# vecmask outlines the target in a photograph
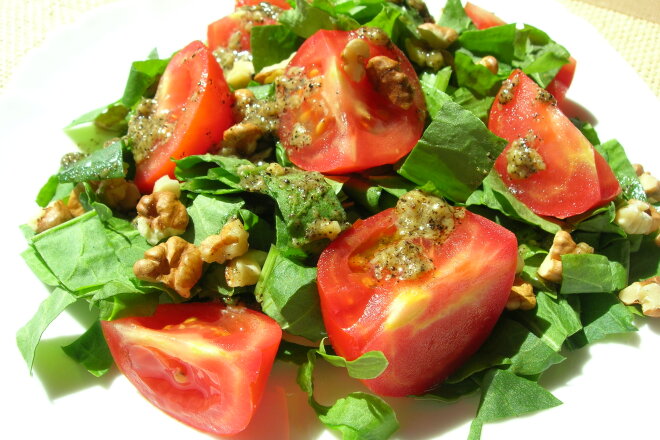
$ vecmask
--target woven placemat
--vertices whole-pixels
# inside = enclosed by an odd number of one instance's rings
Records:
[[[85,12],[104,4],[111,3],[118,0],[1,0],[0,5],[0,92],[6,86],[16,67],[30,50],[38,46],[55,30],[78,19]],[[660,24],[577,0],[560,0],[570,11],[592,23],[630,64],[658,97],[660,97]],[[653,2],[658,0],[643,0]]]

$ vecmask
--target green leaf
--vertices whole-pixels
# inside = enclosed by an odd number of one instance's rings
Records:
[[[556,299],[552,298],[549,294],[541,291],[537,293],[537,307],[529,311],[519,311],[514,314],[517,320],[525,325],[545,343],[551,347],[555,352],[559,352],[565,340],[570,336],[582,329],[582,326],[579,315],[567,300],[562,297]]]
[[[535,382],[525,379],[505,370],[491,369],[484,377],[482,384],[482,394],[476,419],[481,423],[491,422],[507,418],[519,416],[533,412],[558,406],[562,403],[550,393]]]
[[[643,201],[647,200],[646,195],[637,175],[625,152],[622,145],[616,140],[611,140],[601,145],[596,149],[603,154],[615,175],[621,186],[623,196],[627,199],[635,199]]]
[[[354,360],[348,361],[344,358],[340,356],[328,354],[325,349],[324,342],[322,340],[317,353],[333,366],[346,368],[349,376],[358,379],[372,379],[381,375],[388,365],[388,361],[382,352],[378,351],[370,351],[363,354]]]
[[[123,141],[116,141],[107,147],[96,151],[84,158],[60,170],[58,175],[60,182],[84,182],[126,177],[123,158],[125,147]]]
[[[573,349],[579,348],[595,342],[604,338],[609,335],[638,331],[633,322],[633,315],[629,308],[622,304],[616,295],[612,294],[595,293],[593,294],[585,294],[579,295],[581,310],[581,319],[584,327],[582,331],[574,335],[570,339],[570,344]]]
[[[62,347],[63,351],[71,358],[82,365],[92,374],[99,377],[105,374],[113,364],[113,359],[102,332],[100,321],[96,321],[85,333],[69,345]]]
[[[288,58],[292,53],[296,51],[303,41],[300,37],[287,27],[282,25],[265,25],[263,26],[254,26],[251,30],[251,47],[253,58],[253,63],[255,72],[260,72],[264,67],[276,64]]]
[[[553,365],[562,362],[565,358],[522,325],[510,319],[500,318],[492,333],[480,349],[447,380],[451,383],[461,382],[476,372],[483,371],[492,367],[505,366],[508,371],[521,376],[532,376],[540,374]]]
[[[643,236],[643,237],[638,250],[630,255],[630,272],[629,276],[630,282],[637,281],[660,275],[660,251],[656,244],[652,235]]]
[[[292,334],[301,336],[313,341],[321,340],[326,334],[320,309],[320,305],[316,283],[316,267],[305,267],[285,257],[274,245],[269,252],[258,282],[255,288],[255,295],[262,306],[263,311],[277,322],[283,329]]]
[[[426,72],[422,72],[419,78],[421,87],[425,97],[428,113],[432,117],[439,111],[443,104],[451,98],[446,93],[452,72],[452,68],[448,66],[435,73]]]
[[[467,15],[460,0],[448,0],[445,5],[441,16],[438,21],[439,25],[452,28],[459,33],[463,32],[474,27],[471,20]]]
[[[151,97],[155,93],[154,89],[169,63],[170,59],[150,59],[142,61],[136,61],[132,63],[123,95],[120,101],[123,105],[129,108],[133,107],[144,96]]]
[[[331,14],[322,9],[309,4],[304,0],[296,0],[296,4],[295,8],[283,12],[279,17],[279,21],[290,28],[294,33],[303,38],[308,38],[319,30],[323,29],[332,30],[340,28],[339,24]]]
[[[560,230],[560,226],[537,215],[531,211],[528,207],[513,196],[495,170],[491,170],[489,174],[483,181],[483,189],[474,191],[465,202],[467,206],[482,205],[503,213],[508,217],[539,227],[545,231],[554,234]]]
[[[328,427],[341,431],[343,440],[382,440],[387,439],[399,428],[399,424],[393,411],[389,405],[379,397],[370,394],[359,392],[355,392],[339,400],[329,408],[325,414],[319,414],[319,419]]]
[[[467,30],[460,35],[458,41],[463,48],[467,49],[471,52],[483,56],[490,55],[507,64],[512,64],[514,60],[514,41],[516,41],[517,33],[516,24],[509,24],[480,30]]]
[[[400,168],[398,173],[417,184],[423,185],[430,181],[443,196],[457,202],[464,202],[476,188],[480,185],[491,169],[495,160],[506,146],[507,142],[491,133],[479,119],[456,103],[447,101],[435,115],[433,120]]]
[[[25,326],[18,330],[16,337],[18,347],[31,372],[34,360],[35,352],[43,333],[50,324],[58,316],[70,305],[76,301],[76,297],[64,289],[59,288],[55,288],[45,300],[40,305],[36,313]]]
[[[293,247],[301,248],[313,242],[322,243],[324,239],[314,232],[320,222],[330,222],[337,221],[341,227],[346,221],[346,215],[333,187],[328,182],[321,173],[304,171],[294,168],[285,168],[284,174],[278,175],[267,172],[268,165],[245,167],[241,169],[241,187],[248,191],[260,193],[268,196],[276,202]]]
[[[120,104],[114,103],[109,105],[93,110],[79,117],[66,126],[63,131],[77,146],[81,151],[87,154],[102,149],[106,142],[110,140],[126,133],[127,127],[127,108]]]
[[[218,234],[224,225],[231,219],[237,216],[244,203],[241,199],[227,196],[213,196],[201,194],[195,197],[187,209],[190,219],[190,224],[183,238],[190,242],[198,245],[207,237],[214,234]]]
[[[71,183],[61,183],[58,175],[52,175],[40,190],[36,198],[36,203],[41,207],[45,207],[53,201],[61,200],[69,196],[75,185]]]
[[[617,262],[610,262],[606,256],[595,254],[571,254],[567,255],[562,255],[562,282],[560,291],[562,294],[591,293],[610,292],[624,288],[627,284],[627,271]]]
[[[332,406],[325,406],[318,403],[314,398],[313,374],[316,360],[317,350],[312,349],[307,352],[307,360],[298,369],[297,382],[301,388],[308,396],[308,402],[319,418],[327,427],[338,430],[342,433],[343,439],[386,440],[398,429],[399,424],[394,412],[387,403],[378,397],[365,393],[351,393],[346,398],[340,399]]]
[[[458,50],[455,54],[454,63],[457,81],[460,87],[465,87],[482,96],[489,95],[495,95],[500,86],[502,79],[498,75],[494,74],[486,67],[473,61],[472,57]]]

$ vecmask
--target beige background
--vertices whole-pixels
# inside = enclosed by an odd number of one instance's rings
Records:
[[[634,68],[657,96],[660,97],[660,0],[558,0],[572,12],[590,22]],[[80,18],[82,14],[101,5],[118,1],[116,0],[0,0],[0,93],[7,84],[15,68],[29,50],[39,45],[55,30]]]

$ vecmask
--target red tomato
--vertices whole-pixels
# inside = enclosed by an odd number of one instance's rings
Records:
[[[491,12],[484,9],[469,2],[467,2],[464,7],[465,12],[479,30],[485,29],[506,24],[506,22],[501,19]]]
[[[264,2],[281,8],[286,10],[291,8],[290,4],[285,0],[236,0],[235,4],[236,8],[244,6],[256,6]]]
[[[281,337],[281,329],[272,319],[263,314],[241,307],[229,307],[209,303],[161,304],[153,316],[128,318],[102,322],[103,331],[115,361],[122,372],[147,400],[171,416],[197,429],[215,434],[235,434],[246,428],[261,398]]]
[[[174,176],[175,165],[172,160],[192,155],[205,153],[222,139],[223,132],[233,124],[232,107],[233,97],[225,81],[222,70],[206,46],[198,40],[191,43],[173,57],[160,80],[155,98],[157,103],[155,117],[165,120],[161,124],[171,127],[171,135],[153,146],[149,156],[137,164],[135,182],[142,193],[150,193],[156,180],[164,175]]]
[[[252,14],[245,14],[244,11],[238,11],[217,21],[210,24],[207,29],[207,35],[209,47],[213,52],[220,47],[238,51],[251,51],[251,29],[255,26],[270,25],[277,24],[277,13],[270,8],[257,8],[258,13]],[[252,6],[258,6],[263,2],[257,1],[237,1],[237,7]],[[277,2],[273,2],[269,1],[270,4],[277,5]]]
[[[420,138],[425,122],[425,103],[416,73],[404,54],[394,44],[375,44],[371,39],[359,36],[359,31],[350,32],[321,30],[305,41],[289,64],[285,74],[286,81],[278,83],[278,96],[286,100],[287,105],[281,116],[278,134],[292,162],[301,168],[331,174],[339,174],[362,170],[381,165],[394,163],[409,152]],[[345,72],[342,54],[348,42],[361,37],[368,45],[370,54],[355,63],[365,67],[368,57],[385,56],[398,62],[401,70],[411,87],[413,98],[412,104],[406,109],[391,103],[384,93],[378,93],[366,74],[356,82]]]
[[[518,84],[507,89],[507,82],[500,90],[491,109],[488,125],[491,131],[510,142],[496,162],[495,168],[514,195],[537,214],[562,218],[573,216],[602,205],[614,199],[621,191],[618,181],[607,163],[582,134],[558,108],[553,100],[538,86],[520,70],[515,70],[508,79]],[[508,174],[506,153],[511,149],[514,142],[525,138],[532,139],[528,145],[539,154],[545,165],[545,169],[537,171],[525,178],[513,178]],[[509,101],[503,98],[503,93],[512,96]]]
[[[330,340],[337,353],[350,360],[372,350],[382,351],[390,363],[387,368],[378,378],[364,381],[371,390],[381,395],[402,396],[420,394],[440,383],[478,349],[493,328],[507,301],[513,281],[517,259],[517,240],[510,231],[480,216],[467,212],[446,241],[440,245],[422,238],[424,253],[433,260],[434,268],[416,278],[408,280],[375,280],[371,263],[359,264],[354,262],[365,261],[382,240],[392,236],[396,230],[395,209],[389,209],[363,221],[359,220],[330,244],[320,257],[318,264],[318,284],[324,321]]]
[[[576,61],[573,57],[569,57],[569,63],[563,65],[555,77],[546,88],[554,97],[557,101],[557,105],[561,108],[563,102],[574,77],[576,66]]]

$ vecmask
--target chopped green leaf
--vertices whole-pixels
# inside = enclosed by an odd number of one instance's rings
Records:
[[[102,332],[100,322],[96,321],[87,331],[72,343],[62,348],[66,354],[74,360],[81,364],[92,374],[96,376],[101,376],[105,374],[113,364],[113,359]]]

